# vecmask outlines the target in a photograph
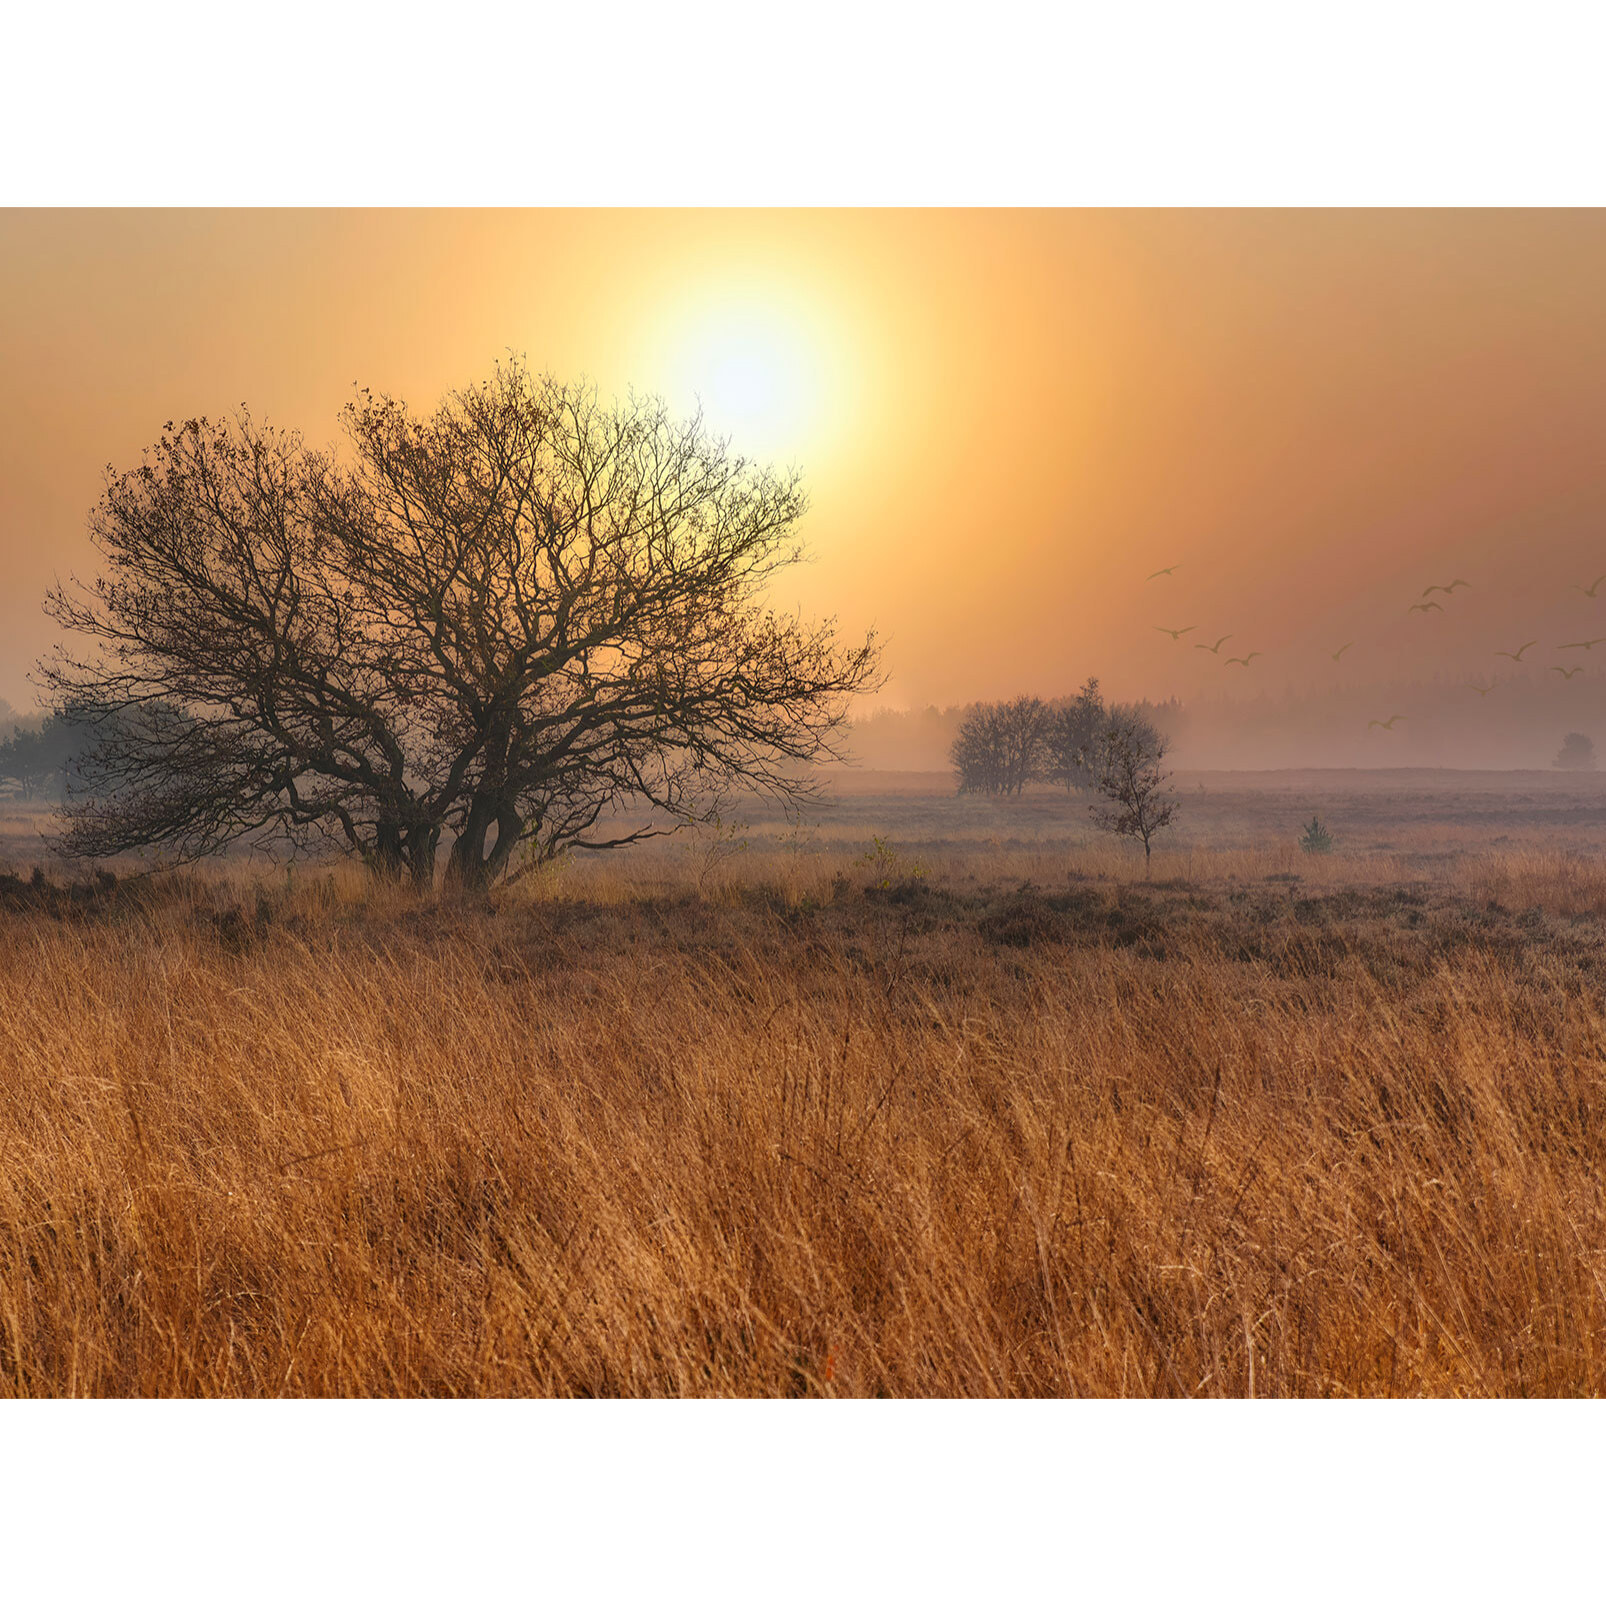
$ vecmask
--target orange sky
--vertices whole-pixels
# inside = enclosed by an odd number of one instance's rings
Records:
[[[8,212],[0,224],[0,698],[31,708],[27,669],[52,638],[39,601],[50,580],[89,563],[83,526],[106,464],[131,467],[166,419],[237,406],[327,441],[354,380],[425,405],[514,347],[555,372],[704,400],[738,445],[801,463],[814,501],[804,529],[816,558],[782,600],[888,634],[893,704],[1071,689],[1093,671],[1118,695],[1191,695],[1236,683],[1265,690],[1490,668],[1492,648],[1606,633],[1606,586],[1594,605],[1566,588],[1606,569],[1606,212],[548,212]],[[1245,672],[1171,642],[1152,627],[1190,625],[1264,654]],[[1404,612],[1424,586],[1461,575],[1474,583],[1444,615]],[[755,350],[757,398],[724,382]],[[1337,669],[1327,654],[1352,637],[1358,644]],[[1148,584],[1149,570],[1180,561],[1178,574]]]

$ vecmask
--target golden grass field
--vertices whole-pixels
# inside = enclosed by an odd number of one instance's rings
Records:
[[[16,815],[1,843],[0,1050],[0,1392],[10,1395],[1583,1395],[1606,1389],[1606,884],[1600,779],[1545,777],[1482,783],[1184,778],[1180,827],[1143,882],[1140,853],[1088,831],[1083,803],[1046,794],[1010,807],[950,799],[937,782],[859,778],[820,823],[796,833],[761,820],[727,858],[708,837],[562,867],[477,907],[377,890],[348,868],[226,866],[96,888],[29,882],[36,819]],[[1292,844],[1314,796],[1340,842],[1330,857],[1302,856]]]

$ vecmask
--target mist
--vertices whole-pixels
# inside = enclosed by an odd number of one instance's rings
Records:
[[[1478,684],[1450,676],[1273,688],[1250,694],[1208,693],[1144,703],[1144,713],[1170,739],[1169,763],[1186,770],[1345,768],[1551,769],[1568,733],[1580,733],[1606,754],[1606,671],[1584,670],[1565,678],[1545,669]],[[866,709],[853,724],[849,745],[850,762],[870,771],[944,771],[966,703],[944,707]],[[1074,684],[1047,694],[1070,695]],[[1106,688],[1120,702],[1120,687]]]
[[[1092,211],[4,212],[0,227],[0,693],[21,716],[40,712],[29,673],[56,638],[40,604],[51,583],[97,572],[85,528],[107,468],[134,469],[167,420],[239,408],[327,444],[354,383],[388,388],[424,409],[511,347],[564,375],[591,375],[607,393],[656,388],[679,411],[699,404],[702,341],[712,362],[755,320],[777,338],[807,313],[808,384],[772,417],[719,417],[737,449],[801,467],[811,503],[800,530],[812,556],[773,601],[886,640],[887,707],[951,709],[974,699],[1065,695],[1095,672],[1115,698],[1184,704],[1176,761],[1211,766],[1423,764],[1546,767],[1569,729],[1603,737],[1591,651],[1561,645],[1606,635],[1606,493],[1599,468],[1606,401],[1606,215],[1584,211]],[[899,741],[914,768],[942,768],[944,743]],[[1385,738],[1368,721],[1406,715]],[[1497,656],[1537,639],[1519,664]]]

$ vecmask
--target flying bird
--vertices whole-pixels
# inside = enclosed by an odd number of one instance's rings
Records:
[[[1263,655],[1260,651],[1256,650],[1243,657],[1230,657],[1224,661],[1227,665],[1234,664],[1239,664],[1247,667],[1250,661],[1255,657]]]
[[[1331,654],[1333,661],[1338,662],[1344,652],[1354,645],[1353,641],[1345,644],[1336,651]]]
[[[1202,643],[1194,644],[1195,650],[1207,650],[1218,655],[1221,647],[1227,639],[1231,639],[1230,635],[1223,635],[1213,646]]]
[[[1420,595],[1425,598],[1435,591],[1441,591],[1447,594],[1452,594],[1459,587],[1471,588],[1470,583],[1462,579],[1457,579],[1446,585],[1429,585]]]
[[[1560,666],[1551,666],[1552,672],[1560,674],[1563,678],[1568,679],[1577,674],[1582,672],[1583,666],[1574,666],[1570,668],[1564,668]]]
[[[1606,638],[1594,638],[1590,640],[1558,644],[1558,650],[1569,648],[1581,648],[1585,650],[1591,650],[1594,645],[1601,644]]]
[[[1475,683],[1466,683],[1470,689],[1477,691],[1481,696],[1485,696],[1495,688],[1495,682],[1491,682],[1490,686],[1482,686]]]
[[[1402,714],[1395,714],[1385,721],[1375,719],[1369,720],[1368,729],[1375,727],[1391,730],[1397,721],[1406,717]]]
[[[1183,565],[1179,563],[1156,571],[1148,576],[1146,580],[1151,581],[1156,578],[1174,573],[1179,568]]]
[[[1537,644],[1537,641],[1530,641],[1525,643],[1514,652],[1509,652],[1498,650],[1493,655],[1507,657],[1520,664],[1523,655],[1529,648]]]
[[[1606,580],[1606,573],[1594,580],[1592,585],[1586,588],[1577,584],[1570,585],[1569,589],[1577,590],[1590,599],[1594,600],[1600,587]]]
[[[1170,635],[1174,641],[1180,640],[1180,636],[1187,633],[1198,627],[1190,626],[1175,630],[1170,629],[1167,627],[1154,627],[1157,631]]]
[[[1418,602],[1409,606],[1408,611],[1443,611],[1442,605],[1436,602]]]

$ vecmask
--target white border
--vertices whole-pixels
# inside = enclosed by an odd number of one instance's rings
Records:
[[[804,7],[701,0],[674,6],[619,0],[605,6],[460,4],[444,10],[307,0],[240,9],[182,0],[159,8],[14,7],[7,18],[0,205],[117,204],[207,205],[1028,205],[1593,204],[1603,199],[1601,65],[1606,12],[1577,4],[1373,0],[1301,7],[1278,3],[1031,4],[1010,0],[968,8],[826,0]]]
[[[169,1601],[587,1599],[1016,1601],[1020,1599],[1389,1601],[1555,1599],[1598,1576],[1601,1407],[1547,1404],[1409,1403],[894,1402],[176,1403],[6,1405],[0,1495],[11,1599],[91,1600],[152,1594]]]
[[[737,5],[405,9],[304,3],[238,8],[185,4],[101,12],[38,5],[7,15],[0,204],[1121,204],[1598,204],[1603,196],[1600,14],[1573,5],[1226,5],[757,8]],[[1151,1406],[1125,1404],[0,1405],[0,1517],[11,1597],[70,1600],[159,1593],[165,1600],[480,1599],[494,1590],[552,1599],[980,1599],[1053,1598],[1547,1599],[1567,1589],[1591,1554],[1602,1498],[1597,1405]]]

